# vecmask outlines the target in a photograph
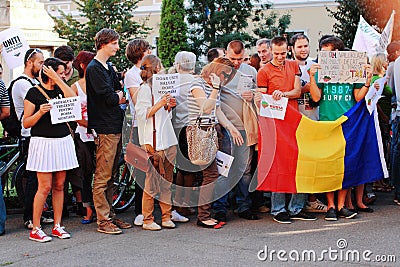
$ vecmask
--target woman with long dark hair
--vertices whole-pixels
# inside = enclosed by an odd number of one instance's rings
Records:
[[[47,242],[52,239],[44,233],[40,226],[40,220],[44,204],[50,191],[52,191],[52,197],[54,213],[54,226],[52,229],[52,235],[62,239],[70,238],[70,234],[61,227],[61,220],[64,196],[64,184],[67,170],[78,167],[74,143],[67,123],[52,124],[49,111],[52,107],[48,100],[58,98],[76,96],[71,88],[64,83],[66,64],[55,58],[49,58],[45,60],[42,70],[40,71],[41,83],[28,91],[24,101],[24,107],[23,126],[26,128],[31,128],[31,138],[29,146],[26,170],[37,172],[38,184],[38,189],[34,199],[33,212],[33,229],[30,233],[29,239],[40,242]]]

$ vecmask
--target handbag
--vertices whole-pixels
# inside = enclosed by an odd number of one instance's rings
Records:
[[[124,158],[126,162],[130,164],[135,168],[147,173],[150,169],[151,165],[157,168],[159,165],[159,157],[155,156],[157,155],[155,148],[156,148],[156,136],[155,117],[155,113],[153,116],[153,146],[146,144],[144,148],[132,143],[133,124],[131,131],[129,140],[126,147],[126,152]],[[154,107],[154,99],[152,95],[152,104]]]
[[[43,89],[38,85],[34,86],[39,90],[46,99],[46,100],[50,100],[51,99]],[[71,136],[74,141],[75,135],[75,134],[73,130],[69,124],[68,122],[65,122],[69,130]]]
[[[214,125],[210,120],[210,126],[201,126],[201,117],[204,112],[201,111],[194,125],[189,125],[186,129],[187,140],[188,146],[188,156],[191,162],[196,165],[207,165],[211,163],[215,159],[218,148],[218,141],[217,132]]]

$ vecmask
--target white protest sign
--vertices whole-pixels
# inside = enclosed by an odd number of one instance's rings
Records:
[[[367,108],[370,114],[372,114],[372,113],[376,108],[377,103],[381,96],[384,89],[385,83],[387,82],[387,78],[385,77],[378,79],[373,83],[371,83],[370,87],[365,97]],[[375,82],[379,84],[379,90],[376,90],[375,86]]]
[[[366,72],[364,67],[367,63],[367,55],[365,52],[347,51],[320,51],[318,54],[318,62],[322,68],[318,70],[318,82],[321,83],[366,83]]]
[[[164,94],[169,93],[174,97],[179,94],[180,84],[180,75],[181,74],[178,73],[174,74],[157,74],[153,75],[152,84],[152,89],[154,97],[154,101],[157,102]]]
[[[395,11],[393,10],[391,15],[380,37],[379,41],[379,45],[376,52],[385,52],[388,45],[391,42],[394,24],[394,21]]]
[[[217,151],[216,158],[216,162],[218,170],[218,173],[223,176],[228,177],[228,174],[234,159],[234,157],[227,154],[223,152],[219,151]]]
[[[70,97],[66,98],[58,99],[53,99],[49,100],[49,102],[52,106],[51,110],[50,111],[51,120],[52,124],[56,124],[71,121],[81,120],[82,118],[81,105],[80,97]]]
[[[239,80],[238,84],[237,91],[241,93],[246,91],[250,91],[250,90],[255,88],[255,85],[252,78],[254,77],[252,75],[248,75],[240,73]]]
[[[13,27],[0,32],[0,42],[2,43],[3,47],[2,53],[1,53],[10,69],[13,69],[20,66],[24,65],[24,58],[26,51],[30,48],[21,30]]]
[[[288,98],[284,97],[283,97],[279,100],[274,100],[271,95],[263,94],[262,97],[260,108],[260,116],[279,119],[284,120],[288,102]]]

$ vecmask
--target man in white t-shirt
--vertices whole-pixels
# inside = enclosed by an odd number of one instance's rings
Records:
[[[139,39],[134,39],[129,42],[126,48],[126,56],[130,62],[134,64],[131,69],[128,70],[125,75],[124,84],[128,91],[127,98],[129,102],[131,112],[133,120],[133,134],[132,132],[133,142],[139,146],[138,133],[138,127],[137,122],[135,116],[135,107],[137,100],[137,96],[139,88],[142,82],[140,75],[141,69],[140,71],[141,64],[143,57],[149,54],[152,52],[150,44],[146,40],[138,38]],[[145,173],[137,169],[136,172],[136,185],[140,186],[135,186],[135,212],[136,216],[133,223],[137,226],[143,226],[142,203],[142,199],[145,176]]]

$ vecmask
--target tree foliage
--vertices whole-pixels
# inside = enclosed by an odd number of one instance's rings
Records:
[[[291,22],[291,15],[288,13],[284,14],[281,16],[275,11],[267,12],[265,11],[272,8],[272,5],[268,4],[263,4],[260,8],[256,10],[253,18],[254,26],[255,26],[253,32],[260,38],[273,38],[274,36],[283,35],[288,28]]]
[[[188,49],[187,34],[187,25],[184,20],[185,18],[184,0],[163,0],[162,4],[161,19],[159,34],[159,38],[157,46],[158,54],[162,61],[164,66],[167,67],[171,66],[173,64],[176,53],[180,51]]]
[[[337,9],[333,9],[327,8],[330,16],[337,20],[333,27],[333,32],[337,34],[344,42],[346,46],[351,47],[353,42],[359,21],[360,15],[362,15],[367,22],[381,32],[385,26],[391,14],[392,10],[396,11],[394,30],[400,26],[400,5],[398,0],[388,1],[383,2],[379,0],[335,0],[338,4]],[[393,40],[399,40],[400,32],[393,30]]]
[[[66,14],[60,10],[61,18],[52,17],[55,22],[54,30],[63,38],[69,39],[68,44],[77,52],[81,50],[91,51],[95,52],[94,42],[94,38],[97,32],[104,28],[111,28],[118,32],[120,36],[120,49],[117,54],[112,60],[119,70],[126,69],[130,65],[124,54],[124,49],[129,40],[136,37],[142,37],[146,35],[151,28],[145,26],[145,22],[140,23],[133,20],[133,13],[137,6],[138,0],[127,1],[109,0],[72,0],[77,5],[77,9],[81,15],[81,20],[76,19],[70,14]]]
[[[198,56],[205,53],[209,48],[216,47],[226,47],[229,42],[235,39],[239,39],[248,44],[253,40],[253,37],[251,36],[245,31],[248,26],[248,20],[252,15],[253,3],[259,1],[243,0],[218,0],[214,1],[210,0],[190,0],[188,8],[186,9],[187,19],[190,26],[189,32],[190,48]]]

